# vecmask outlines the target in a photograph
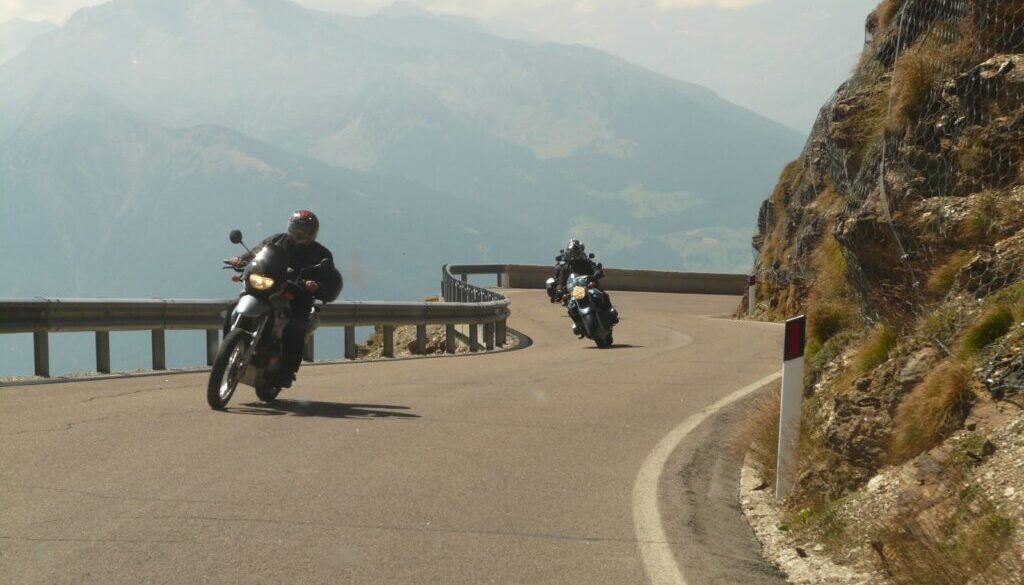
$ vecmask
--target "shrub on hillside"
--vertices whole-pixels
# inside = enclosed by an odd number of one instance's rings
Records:
[[[968,368],[960,362],[951,360],[938,365],[905,399],[898,408],[894,417],[889,453],[891,463],[898,464],[910,459],[938,445],[952,431],[960,425],[969,412],[974,396],[970,389],[970,374]]]
[[[1014,322],[1014,314],[1010,308],[1000,303],[988,309],[972,324],[965,330],[960,339],[959,346],[960,353],[967,357],[976,355],[992,343],[1008,333]]]

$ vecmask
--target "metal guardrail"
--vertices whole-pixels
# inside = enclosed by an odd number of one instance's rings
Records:
[[[154,370],[166,369],[165,331],[170,330],[206,330],[207,365],[211,364],[218,348],[225,312],[234,299],[205,300],[157,299],[65,299],[33,298],[0,300],[0,334],[33,333],[35,375],[49,378],[49,334],[59,332],[95,332],[96,371],[110,374],[110,332],[151,330],[152,338],[152,366]],[[432,324],[446,325],[446,352],[454,353],[457,347],[455,325],[467,325],[470,329],[467,343],[471,352],[505,346],[507,340],[505,324],[509,314],[509,302],[503,295],[474,286],[455,278],[445,266],[445,302],[373,302],[343,301],[323,306],[320,315],[320,327],[345,327],[345,359],[356,359],[355,328],[359,326],[381,326],[383,331],[383,355],[394,358],[394,327],[404,325],[417,325],[416,353],[426,354],[426,326]],[[313,340],[306,348],[306,360],[313,361]],[[483,340],[476,329],[483,325]]]
[[[510,301],[503,294],[468,283],[469,275],[494,275],[496,287],[543,289],[544,280],[554,272],[550,266],[496,264],[492,265],[445,265],[442,270],[441,293],[443,302],[370,302],[344,301],[326,305],[320,313],[321,327],[345,327],[344,358],[356,359],[355,327],[360,326],[381,326],[383,333],[383,355],[394,358],[394,327],[414,324],[417,328],[416,354],[426,354],[427,324],[444,324],[446,333],[445,352],[455,353],[458,339],[463,339],[471,351],[489,350],[506,345]],[[206,330],[207,365],[211,364],[218,348],[225,310],[233,300],[135,299],[33,299],[0,299],[0,333],[33,333],[35,375],[49,377],[49,334],[57,332],[95,332],[96,371],[110,373],[110,332],[149,330],[152,336],[152,365],[154,370],[166,370],[165,331],[170,330]],[[747,275],[675,273],[669,272],[607,269],[605,282],[608,290],[742,295]],[[306,360],[313,360],[313,342],[306,349]]]

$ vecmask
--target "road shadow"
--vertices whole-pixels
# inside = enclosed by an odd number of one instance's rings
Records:
[[[262,402],[250,402],[227,410],[232,413],[266,416],[277,416],[288,415],[295,416],[349,419],[420,418],[417,414],[401,411],[410,409],[406,406],[335,403],[316,401],[290,400],[284,399],[268,403]]]
[[[645,346],[641,346],[629,344],[613,344],[606,348],[600,348],[596,346],[589,346],[584,349],[590,350],[603,350],[626,349],[640,349],[645,348]]]

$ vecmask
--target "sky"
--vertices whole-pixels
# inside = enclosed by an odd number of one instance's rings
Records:
[[[533,41],[551,41],[593,46],[668,76],[706,86],[731,101],[801,131],[808,132],[821,105],[849,75],[863,45],[863,21],[879,0],[402,0],[425,10],[471,17],[498,34]],[[0,0],[0,22],[16,18],[64,23],[77,8],[104,3],[100,0]],[[330,12],[365,15],[391,4],[395,0],[297,0],[302,5]]]

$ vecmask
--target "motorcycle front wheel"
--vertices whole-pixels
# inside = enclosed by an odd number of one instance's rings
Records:
[[[612,335],[610,330],[606,330],[601,321],[594,313],[584,316],[584,325],[588,335],[595,343],[600,348],[604,348],[609,347],[612,343]]]
[[[245,330],[237,329],[229,332],[221,344],[214,361],[208,384],[207,395],[207,400],[210,407],[216,410],[223,410],[233,394],[242,376],[245,366],[244,360],[251,341],[250,335]]]

